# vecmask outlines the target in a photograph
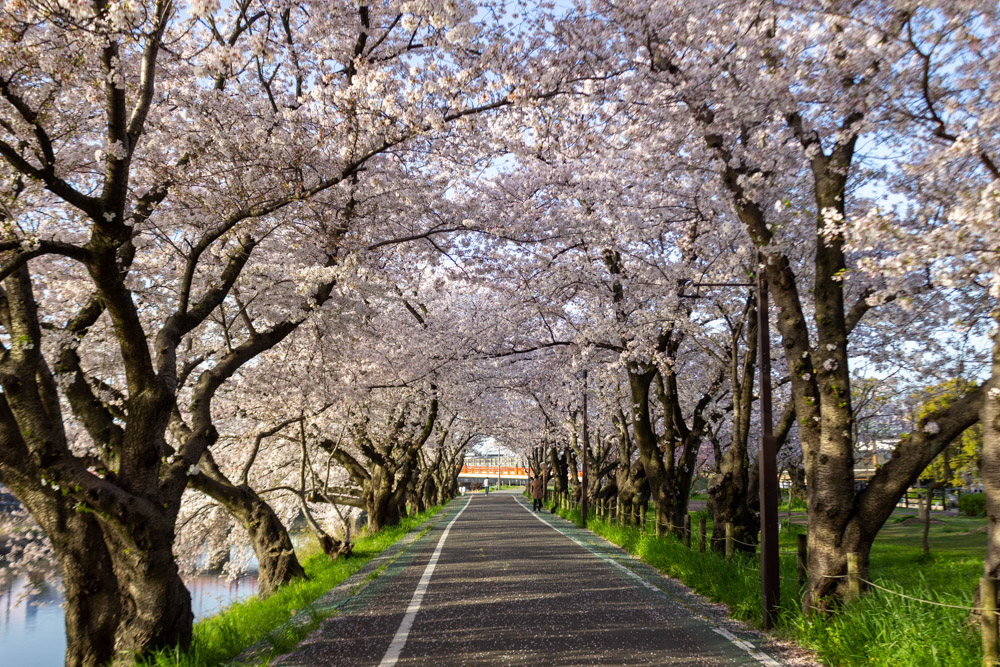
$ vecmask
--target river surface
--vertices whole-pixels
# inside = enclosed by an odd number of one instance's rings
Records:
[[[66,645],[62,593],[53,586],[46,586],[41,593],[22,598],[28,582],[23,576],[6,583],[0,583],[0,667],[58,667],[63,664]],[[257,587],[257,575],[249,575],[230,582],[220,576],[200,575],[183,578],[191,593],[193,609],[196,621],[212,615],[233,602],[255,594]]]

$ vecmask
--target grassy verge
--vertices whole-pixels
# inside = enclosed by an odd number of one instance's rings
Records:
[[[298,553],[308,578],[292,582],[264,600],[253,598],[235,603],[216,615],[195,624],[192,644],[188,651],[170,650],[159,652],[141,664],[145,667],[210,667],[226,663],[266,636],[276,647],[289,650],[323,619],[316,615],[308,625],[292,627],[284,625],[292,616],[304,609],[330,589],[346,579],[369,561],[441,509],[434,507],[405,519],[399,525],[386,528],[372,535],[358,538],[351,558],[331,561],[312,543]]]
[[[876,590],[827,617],[803,616],[799,607],[800,591],[796,578],[795,557],[794,553],[781,555],[782,593],[777,633],[815,651],[822,663],[841,666],[882,665],[887,667],[980,666],[978,629],[965,626],[965,611],[925,604]],[[875,543],[871,559],[872,582],[912,597],[969,607],[982,564],[986,535],[979,531],[984,520],[949,517],[944,524],[932,527],[931,558],[924,558],[920,548],[920,527],[899,517],[886,526]],[[731,563],[714,553],[702,554],[672,537],[658,538],[635,527],[623,527],[594,518],[588,518],[588,528],[712,600],[727,604],[732,616],[758,626],[760,621],[760,585],[758,556],[738,554]],[[780,550],[795,552],[795,535],[805,531],[804,526],[794,523],[781,533]],[[561,516],[579,524],[580,511],[558,511]]]

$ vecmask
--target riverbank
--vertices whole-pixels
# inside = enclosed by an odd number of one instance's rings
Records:
[[[326,616],[334,612],[314,609],[312,603],[349,577],[415,529],[437,517],[443,507],[434,507],[405,519],[400,524],[356,540],[352,556],[331,561],[320,550],[314,541],[306,543],[299,551],[299,556],[307,575],[307,579],[292,582],[265,600],[255,598],[234,604],[218,614],[195,624],[191,648],[186,652],[172,650],[159,652],[141,664],[147,667],[212,667],[228,663],[251,648],[255,648],[252,664],[265,664],[272,655],[289,650]]]

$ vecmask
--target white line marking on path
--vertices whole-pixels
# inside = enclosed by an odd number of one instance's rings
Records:
[[[615,566],[646,588],[670,596],[666,592],[609,555],[594,553],[585,542],[561,530],[553,524],[546,521],[538,514],[528,509],[526,505],[512,497],[515,503],[542,523],[573,542],[598,558]],[[695,614],[710,626],[712,630],[723,637],[761,663],[770,667],[781,667],[781,663],[766,653],[758,650],[750,643],[742,640],[728,630],[717,626],[707,619]]]
[[[404,647],[416,616],[420,608],[446,539],[452,527],[471,502],[471,496],[464,506],[449,523],[443,532],[418,584],[401,623],[386,652],[378,667],[393,667],[397,662]]]

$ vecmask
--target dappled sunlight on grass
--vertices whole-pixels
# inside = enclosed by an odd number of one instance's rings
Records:
[[[218,614],[196,623],[191,648],[186,652],[171,650],[159,652],[141,664],[147,667],[209,667],[227,662],[266,636],[279,649],[291,650],[306,633],[317,625],[322,618],[316,615],[309,624],[294,628],[283,625],[298,612],[308,610],[309,605],[333,587],[346,579],[373,558],[439,511],[442,507],[432,507],[424,512],[404,519],[400,524],[356,540],[352,556],[331,561],[320,550],[315,540],[306,542],[298,553],[308,577],[284,585],[273,595],[263,600],[253,598],[233,604]]]
[[[824,664],[849,666],[874,665],[889,667],[971,666],[980,664],[978,628],[966,625],[966,611],[927,604],[876,590],[825,618],[801,614],[794,553],[781,555],[781,607],[776,632],[814,650]],[[890,520],[876,541],[872,552],[870,576],[875,583],[912,597],[960,606],[970,606],[985,549],[984,519],[949,517],[931,527],[931,558],[923,558],[921,544],[921,524]],[[758,556],[738,553],[730,563],[717,554],[688,549],[677,538],[658,538],[633,526],[623,527],[590,517],[588,528],[710,599],[727,605],[733,617],[759,626],[761,598]],[[806,529],[795,523],[781,532],[780,550],[795,551],[796,535]],[[579,524],[580,511],[558,511],[561,516]]]

